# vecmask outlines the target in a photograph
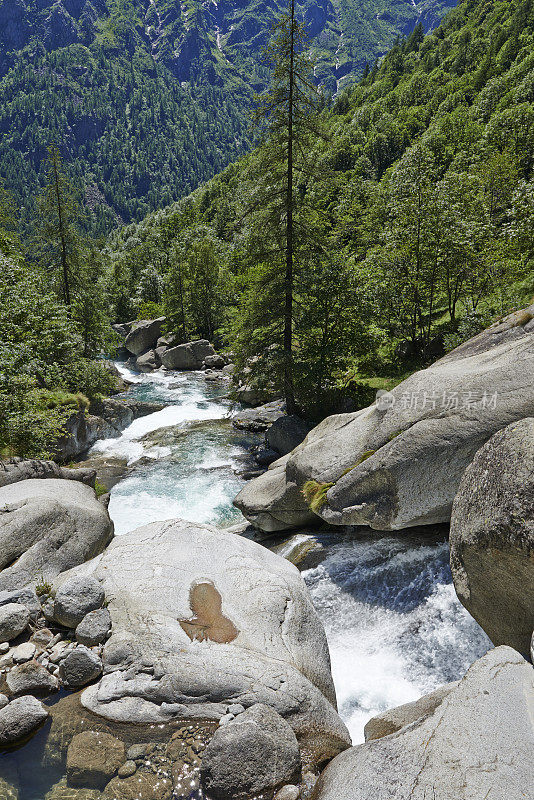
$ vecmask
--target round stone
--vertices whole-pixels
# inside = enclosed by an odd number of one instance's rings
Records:
[[[18,603],[8,603],[0,608],[0,642],[8,642],[14,639],[26,630],[30,619],[30,611],[24,606]]]
[[[69,688],[79,688],[86,685],[100,676],[102,672],[102,662],[98,655],[91,650],[84,646],[80,645],[70,652],[61,663],[60,668],[60,679],[63,685]]]
[[[99,582],[92,577],[72,577],[65,582],[57,592],[54,604],[54,618],[62,625],[69,628],[76,628],[88,613],[101,607],[104,601],[104,592]]]

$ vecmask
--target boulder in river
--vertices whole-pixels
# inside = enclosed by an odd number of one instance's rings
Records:
[[[208,796],[214,800],[237,800],[276,790],[286,784],[299,780],[301,768],[301,756],[296,736],[289,724],[270,707],[257,703],[216,731],[203,754],[201,771],[203,785]]]
[[[398,731],[402,728],[434,712],[453,689],[458,685],[458,681],[442,686],[417,700],[385,711],[370,719],[365,725],[364,732],[366,741],[382,738]]]
[[[281,455],[286,455],[297,447],[306,437],[311,427],[300,417],[296,415],[288,415],[277,418],[268,429],[266,433],[266,439],[269,446],[274,450]]]
[[[478,452],[463,476],[453,507],[450,537],[452,573],[457,594],[461,602],[486,632],[495,645],[508,644],[528,658],[534,623],[534,418],[528,418],[512,424],[495,434]]]
[[[491,651],[473,664],[458,685],[445,697],[432,714],[391,734],[350,749],[336,757],[321,775],[313,796],[315,800],[402,800],[472,800],[476,798],[520,800],[530,796],[534,750],[534,727],[532,723],[532,709],[534,702],[534,668],[510,647],[502,646]]]
[[[89,559],[101,552],[113,537],[113,525],[105,508],[98,500],[93,489],[77,481],[50,479],[32,479],[18,482],[0,488],[0,590],[11,590],[37,583],[43,579],[53,579],[56,575]]]
[[[26,738],[38,728],[48,717],[48,712],[40,701],[29,695],[16,698],[0,710],[0,746],[16,744]]]
[[[165,321],[165,317],[161,317],[156,319],[139,321],[133,324],[125,340],[125,346],[128,351],[134,355],[138,356],[150,349],[156,346],[157,342],[161,335],[162,331],[162,326]]]
[[[140,372],[144,373],[153,371],[158,368],[161,364],[159,357],[154,349],[151,349],[137,357],[136,362],[136,369]]]
[[[51,460],[25,459],[18,457],[0,461],[0,487],[28,479],[57,478],[80,481],[94,487],[96,476],[96,471],[92,469],[72,469],[63,467]]]
[[[215,528],[180,520],[153,523],[114,540],[102,556],[56,579],[57,589],[74,574],[90,575],[100,581],[105,591],[112,622],[112,634],[103,649],[104,677],[81,694],[82,705],[95,715],[117,722],[158,724],[185,718],[201,718],[217,721],[227,713],[228,704],[240,704],[246,708],[259,702],[270,706],[288,721],[299,739],[319,762],[332,756],[349,745],[349,734],[337,714],[326,637],[297,568],[254,542]]]
[[[210,356],[216,355],[215,350],[208,340],[200,339],[169,348],[162,354],[162,363],[167,369],[186,370],[200,370],[206,358]]]
[[[333,525],[365,525],[378,530],[394,530],[449,521],[453,501],[463,473],[477,451],[496,431],[517,420],[534,415],[534,394],[531,377],[534,373],[534,329],[520,323],[534,314],[533,305],[518,322],[504,321],[475,337],[428,368],[415,373],[372,405],[357,412],[330,416],[314,428],[279,468],[276,481],[269,472],[246,485],[234,503],[253,524],[265,530],[275,530],[300,525],[307,509]],[[307,499],[297,495],[303,489]]]

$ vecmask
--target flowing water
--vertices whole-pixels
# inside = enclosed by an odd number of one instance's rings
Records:
[[[489,640],[456,599],[448,562],[448,544],[431,530],[425,536],[374,534],[337,543],[328,536],[327,555],[318,567],[306,571],[303,575],[327,633],[340,711],[355,742],[363,741],[363,726],[370,717],[385,709],[408,702],[446,682],[460,678],[473,660],[489,649]],[[241,518],[230,503],[245,481],[235,475],[233,470],[246,453],[247,438],[233,429],[228,420],[230,405],[222,396],[226,389],[216,388],[194,373],[159,373],[137,376],[121,367],[124,376],[135,381],[129,396],[170,404],[162,411],[135,421],[119,438],[98,442],[95,451],[128,459],[132,472],[111,490],[110,512],[119,535],[149,521],[178,516],[202,523],[231,524]]]
[[[326,555],[319,565],[302,573],[327,634],[340,713],[356,743],[363,741],[363,725],[377,712],[415,699],[442,684],[461,677],[469,665],[490,647],[489,640],[458,602],[452,584],[446,540],[431,529],[424,536],[367,534],[354,538],[343,538],[336,533],[319,534],[313,538],[323,539]],[[258,439],[231,428],[232,405],[225,395],[228,387],[209,383],[199,374],[169,373],[135,374],[118,364],[122,375],[132,382],[129,397],[166,404],[162,410],[136,420],[117,438],[98,441],[89,456],[95,465],[117,463],[123,476],[112,488],[109,509],[119,535],[149,522],[175,517],[226,526],[243,519],[231,503],[245,481],[235,473],[247,463],[247,447]],[[16,769],[21,783],[20,800],[41,800],[60,773],[39,767],[48,730],[48,724],[24,747],[15,752],[0,754],[0,792],[2,796],[2,777],[9,779]]]

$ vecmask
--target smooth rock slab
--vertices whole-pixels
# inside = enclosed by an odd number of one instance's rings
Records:
[[[209,526],[200,526],[180,519],[152,524],[115,539],[103,556],[79,568],[81,574],[94,576],[104,587],[113,626],[103,651],[104,675],[98,683],[82,692],[81,704],[91,712],[116,722],[158,724],[191,717],[218,721],[233,702],[246,708],[260,701],[271,706],[289,721],[300,740],[308,742],[319,759],[331,756],[348,746],[349,736],[335,709],[335,699],[326,637],[297,568],[254,542]],[[59,576],[56,586],[69,579],[72,573]]]
[[[473,664],[457,687],[450,692],[433,714],[388,736],[352,748],[337,756],[324,771],[316,787],[314,800],[429,800],[475,800],[493,797],[497,800],[523,800],[532,796],[532,767],[534,756],[534,729],[532,711],[534,704],[534,668],[510,647],[501,646],[491,651]]]
[[[236,800],[275,790],[284,785],[298,780],[301,768],[301,759],[299,747],[295,734],[287,722],[268,706],[256,704],[216,731],[204,752],[201,767],[202,783],[207,794],[215,800]]]
[[[458,684],[458,682],[452,682],[439,688],[415,701],[387,710],[369,720],[364,729],[365,741],[378,739],[396,732],[402,728],[434,712],[441,703]]]
[[[74,577],[63,583],[56,595],[54,605],[54,618],[61,624],[69,628],[76,628],[88,613],[101,607],[105,598],[104,591],[98,581],[90,577]]]
[[[507,644],[528,658],[534,623],[534,417],[513,424],[498,432],[478,452],[464,474],[454,503],[450,530],[451,566],[455,588],[459,599],[496,645]]]
[[[48,716],[48,712],[39,700],[32,696],[23,696],[13,700],[6,706],[0,710],[0,746],[15,744],[26,738],[40,726]]]
[[[79,645],[67,655],[65,659],[61,662],[59,674],[60,680],[63,685],[70,688],[79,688],[85,686],[92,681],[96,680],[102,673],[102,662],[98,655],[83,645]]]
[[[32,479],[18,482],[0,488],[0,590],[17,590],[30,584],[34,587],[43,579],[50,580],[60,573],[78,565],[95,556],[103,550],[113,536],[113,525],[105,508],[98,500],[92,488],[78,481],[58,479]]]
[[[17,603],[9,603],[0,607],[0,642],[8,642],[14,639],[26,630],[30,619],[30,611],[25,607]]]
[[[427,369],[414,373],[378,402],[357,412],[329,416],[310,432],[302,443],[283,460],[277,461],[276,478],[269,471],[245,485],[234,502],[248,520],[263,530],[272,531],[303,525],[303,515],[311,511],[300,492],[309,480],[327,487],[322,504],[315,507],[316,514],[331,525],[365,525],[378,530],[397,530],[449,521],[453,502],[464,471],[479,449],[494,433],[512,422],[534,415],[534,393],[531,386],[534,369],[534,330],[510,320],[489,329],[450,353]]]
[[[103,789],[110,779],[115,775],[126,759],[125,747],[123,742],[107,733],[92,731],[85,731],[73,737],[67,752],[67,781],[70,786],[83,786],[89,788]]]
[[[45,696],[58,690],[59,686],[57,679],[43,666],[36,661],[33,660],[13,667],[9,672],[6,680],[9,690],[14,696],[29,695]]]

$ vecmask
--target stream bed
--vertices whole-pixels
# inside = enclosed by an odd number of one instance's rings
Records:
[[[416,699],[421,695],[462,676],[470,664],[491,646],[485,634],[459,603],[452,584],[447,543],[442,533],[429,528],[428,533],[388,535],[372,533],[350,539],[327,535],[326,556],[317,567],[302,572],[327,634],[340,713],[351,733],[354,743],[363,741],[364,722],[381,711]],[[169,404],[164,410],[137,420],[117,439],[99,441],[92,452],[128,460],[129,475],[112,488],[109,510],[119,535],[154,520],[181,517],[200,523],[229,525],[243,520],[231,502],[245,482],[233,472],[247,456],[247,447],[255,438],[233,429],[230,422],[231,404],[224,397],[228,388],[208,382],[198,373],[155,373],[137,376],[119,365],[124,377],[134,381],[128,396]]]
[[[381,711],[409,701],[463,675],[468,666],[491,646],[488,638],[460,604],[454,592],[448,560],[448,544],[442,531],[430,529],[423,534],[403,533],[396,535],[368,532],[347,536],[340,532],[297,533],[295,540],[283,534],[275,549],[282,553],[309,537],[322,546],[321,560],[302,573],[328,638],[339,709],[355,744],[363,741],[363,728],[368,719]],[[132,383],[128,397],[165,404],[163,409],[134,421],[118,438],[98,441],[89,454],[89,463],[98,468],[100,476],[112,475],[109,510],[118,536],[156,520],[180,517],[196,522],[226,527],[243,520],[231,502],[245,482],[240,475],[250,464],[250,446],[259,442],[259,436],[234,429],[231,424],[232,404],[226,397],[227,385],[208,382],[201,373],[156,373],[140,375],[118,365],[122,375]],[[62,777],[61,768],[47,765],[43,755],[49,728],[49,723],[24,747],[0,754],[0,796],[3,778],[9,782],[18,774],[20,800],[43,800],[51,786]],[[47,702],[57,702],[58,694]],[[270,536],[269,546],[277,545]]]

